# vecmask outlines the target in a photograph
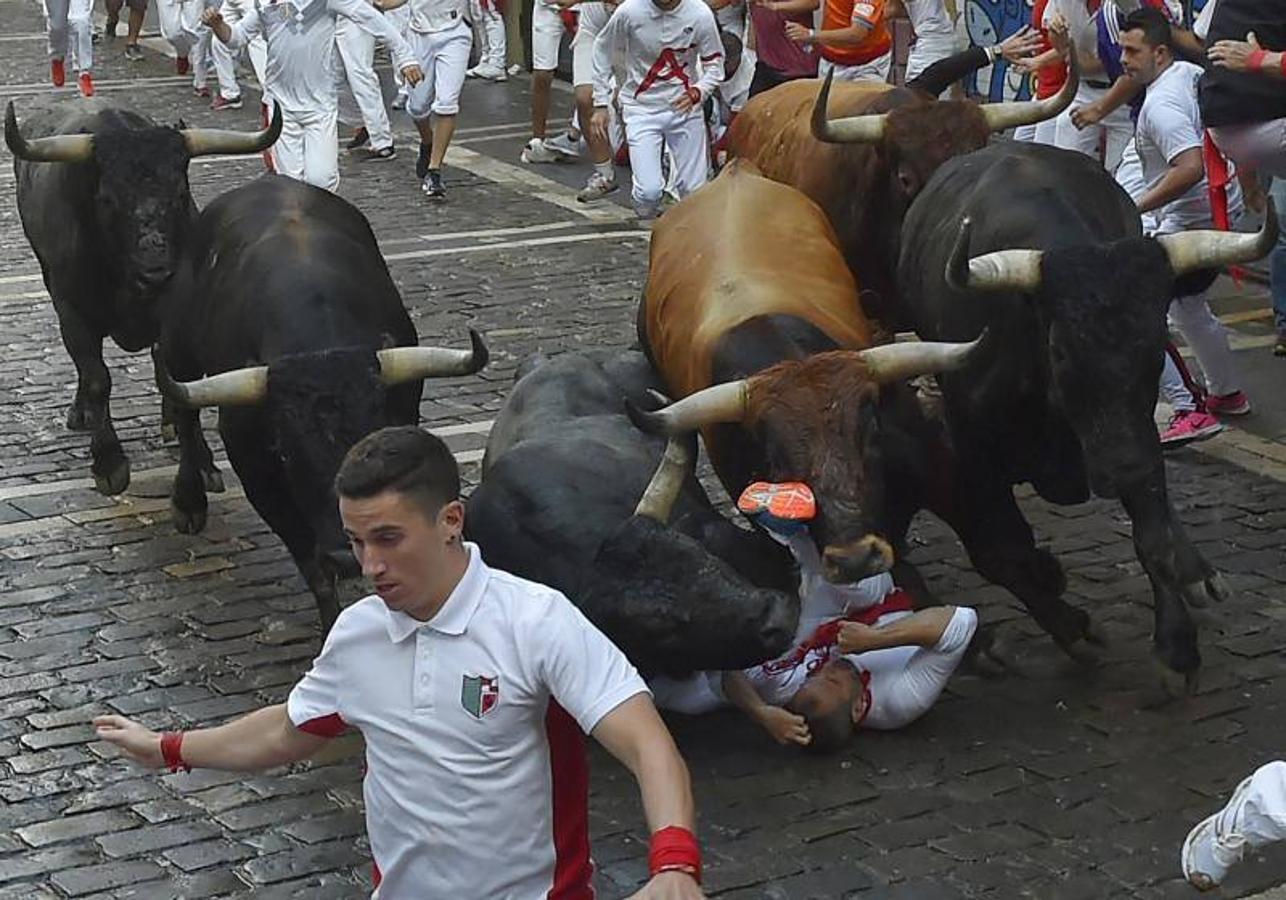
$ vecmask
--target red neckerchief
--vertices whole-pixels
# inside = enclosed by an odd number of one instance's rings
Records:
[[[841,626],[847,621],[873,625],[885,614],[914,610],[911,595],[898,587],[891,591],[877,604],[820,624],[809,637],[794,648],[788,656],[761,664],[764,673],[773,674],[793,669],[803,662],[811,651],[832,647],[836,644]]]

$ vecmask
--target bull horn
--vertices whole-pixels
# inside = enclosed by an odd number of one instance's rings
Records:
[[[163,394],[177,404],[189,408],[256,405],[262,402],[267,394],[268,366],[248,367],[227,371],[188,382],[177,382],[172,379],[161,357],[159,346],[154,346],[152,353],[157,383]]]
[[[22,135],[17,122],[14,102],[10,101],[6,106],[4,129],[6,145],[16,158],[33,162],[85,162],[93,159],[93,134],[74,134],[56,135],[27,141]]]
[[[1058,93],[1043,100],[1006,102],[984,104],[980,107],[991,131],[996,132],[1025,125],[1035,124],[1055,117],[1071,105],[1078,89],[1080,68],[1075,43],[1068,41],[1068,72],[1067,79]]]
[[[470,375],[480,371],[489,361],[489,352],[478,332],[470,328],[471,350],[457,350],[435,347],[395,347],[378,351],[376,355],[380,365],[382,381],[387,387],[422,378]]]
[[[672,436],[683,435],[711,424],[740,422],[745,418],[749,380],[741,380],[711,386],[655,411],[643,411],[630,401],[626,401],[627,413],[638,429],[650,434]]]
[[[946,266],[945,279],[948,285],[955,290],[1000,291],[1015,290],[1034,293],[1041,285],[1041,251],[1028,249],[1014,249],[997,251],[972,258],[968,257],[972,219],[966,216],[962,220]]]
[[[986,336],[986,330],[977,338],[968,342],[912,342],[884,345],[857,352],[859,357],[867,367],[876,382],[884,384],[956,369],[964,365]]]
[[[688,436],[671,436],[668,441],[660,462],[635,509],[635,515],[650,518],[661,524],[666,523],[693,464],[692,441]]]
[[[1276,243],[1279,232],[1278,216],[1271,198],[1267,205],[1264,223],[1256,234],[1250,234],[1209,230],[1195,230],[1160,236],[1156,239],[1165,249],[1175,276],[1200,269],[1218,268],[1226,265],[1255,261],[1268,254]]]
[[[883,137],[887,116],[883,114],[872,114],[856,116],[833,120],[829,119],[827,114],[829,96],[834,73],[832,69],[827,75],[814,103],[811,120],[811,132],[817,140],[830,143],[874,144],[879,142]]]
[[[282,129],[282,116],[280,104],[273,104],[274,110],[272,120],[266,128],[257,132],[247,132],[221,129],[189,128],[181,130],[189,158],[215,154],[253,154],[266,150],[275,143]]]

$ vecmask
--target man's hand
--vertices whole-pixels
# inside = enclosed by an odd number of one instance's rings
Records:
[[[98,737],[120,748],[134,761],[149,768],[160,768],[165,765],[160,746],[161,735],[128,718],[118,715],[105,715],[92,719]]]
[[[1072,109],[1070,116],[1072,122],[1079,131],[1098,123],[1104,118],[1101,108],[1097,103],[1090,103]]]
[[[224,21],[219,10],[213,7],[204,9],[201,13],[200,18],[202,23],[213,28],[216,27],[216,23],[223,23]]]
[[[798,44],[805,45],[813,42],[813,30],[798,23],[791,21],[787,21],[784,26],[786,37],[793,42]]]
[[[606,143],[608,139],[609,115],[607,107],[603,106],[595,108],[590,120],[589,127],[590,135],[597,141]]]
[[[1241,72],[1247,71],[1249,58],[1253,52],[1263,49],[1259,43],[1255,34],[1251,31],[1247,36],[1247,41],[1243,42],[1227,40],[1218,41],[1208,52],[1209,58],[1214,61],[1215,65]]]
[[[640,890],[631,896],[629,900],[699,900],[705,896],[697,881],[690,875],[681,871],[666,871],[653,876]]]
[[[203,10],[200,17],[202,23],[209,27],[216,37],[223,43],[228,43],[231,38],[231,28],[226,22],[217,8],[210,7]]]
[[[793,743],[806,747],[812,740],[806,721],[803,717],[778,706],[766,705],[759,712],[757,718],[764,729],[781,745]]]
[[[878,630],[872,626],[857,622],[844,622],[840,627],[837,639],[837,645],[841,653],[860,653],[872,648]]]
[[[1046,33],[1053,49],[1057,51],[1061,57],[1066,58],[1070,44],[1069,27],[1067,21],[1061,14],[1057,14],[1046,29]]]
[[[424,77],[423,71],[418,64],[411,64],[401,70],[403,77],[408,85],[413,86],[422,81]]]
[[[1019,30],[998,45],[999,52],[1005,60],[1012,64],[1018,63],[1024,59],[1039,51],[1043,40],[1039,32],[1035,31],[1028,26],[1024,26]]]
[[[699,104],[699,93],[695,88],[690,88],[672,102],[671,106],[680,113],[688,113]],[[694,99],[694,93],[698,99]]]

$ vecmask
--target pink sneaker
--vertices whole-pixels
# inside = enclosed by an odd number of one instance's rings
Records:
[[[1251,405],[1247,396],[1240,390],[1224,395],[1208,395],[1205,401],[1206,411],[1214,415],[1226,415],[1231,416],[1244,415],[1251,412]]]
[[[1224,427],[1216,418],[1208,413],[1192,410],[1177,412],[1161,435],[1160,440],[1163,445],[1177,445],[1210,437],[1222,431]]]

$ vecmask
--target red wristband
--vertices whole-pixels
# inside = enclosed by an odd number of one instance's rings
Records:
[[[180,771],[191,772],[191,767],[184,762],[181,753],[181,745],[185,733],[181,732],[165,732],[161,734],[160,748],[165,766],[172,772]]]
[[[699,884],[701,880],[701,852],[695,836],[689,829],[678,826],[667,826],[652,834],[650,842],[649,859],[649,872],[651,876],[667,871],[682,871],[691,875]]]
[[[1247,70],[1253,72],[1260,72],[1263,68],[1265,59],[1268,54],[1267,51],[1261,48],[1250,53],[1247,58]]]
[[[686,92],[694,105],[700,105],[702,101],[701,92],[697,87],[693,86],[688,88]]]

